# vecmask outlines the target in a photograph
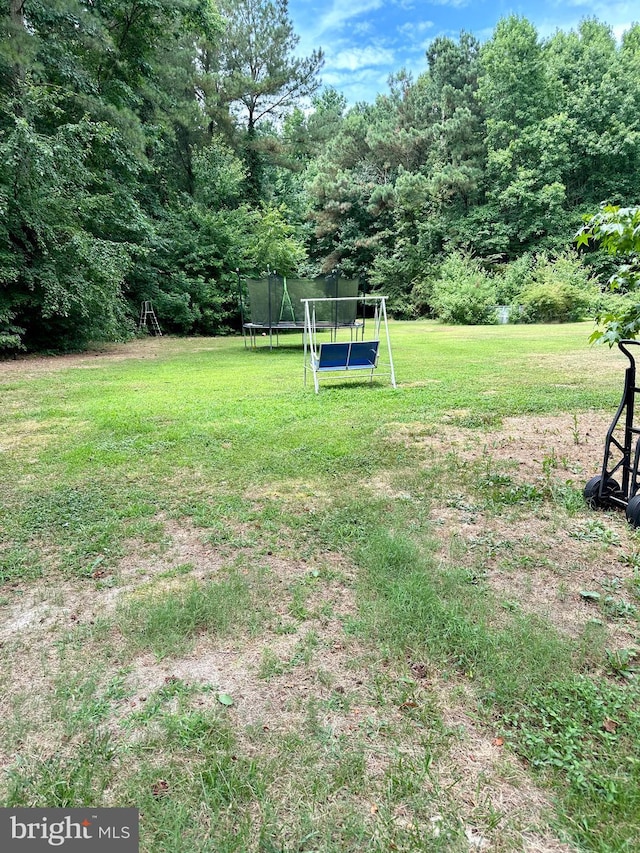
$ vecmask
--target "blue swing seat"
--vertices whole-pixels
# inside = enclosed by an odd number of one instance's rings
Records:
[[[320,344],[317,361],[314,366],[316,371],[371,370],[375,369],[377,362],[379,341],[363,341],[342,343],[333,342]]]

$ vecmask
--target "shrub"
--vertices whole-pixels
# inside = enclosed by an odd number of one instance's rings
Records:
[[[531,284],[535,261],[534,257],[530,253],[526,253],[504,267],[495,278],[495,282],[497,298],[497,303],[501,305],[517,305],[522,291]]]
[[[589,277],[588,272],[578,258],[568,255],[561,255],[551,260],[547,255],[539,255],[536,260],[530,284],[524,287],[517,299],[520,307],[520,316],[524,322],[568,322],[577,321],[595,313],[598,301],[601,295],[598,287]]]
[[[496,291],[493,281],[476,260],[468,256],[452,254],[444,262],[440,270],[439,278],[433,284],[432,307],[437,317],[445,323],[474,325],[492,323],[496,321]]]
[[[524,322],[567,322],[583,319],[589,305],[589,300],[574,287],[561,283],[546,282],[546,283],[533,284],[522,293],[520,298],[521,316]]]

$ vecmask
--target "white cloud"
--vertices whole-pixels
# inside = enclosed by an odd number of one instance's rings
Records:
[[[327,59],[327,66],[332,69],[356,71],[362,68],[379,67],[379,66],[392,65],[395,61],[395,56],[394,52],[388,49],[370,45],[363,47],[354,47],[342,50]]]
[[[322,15],[319,22],[318,31],[321,34],[333,29],[341,29],[350,21],[368,13],[380,9],[384,4],[384,0],[352,0],[346,4],[343,0],[334,0],[333,5],[326,14]]]
[[[394,0],[393,5],[405,11],[412,11],[415,7],[415,3],[411,0]]]
[[[623,36],[631,27],[633,23],[629,22],[628,23],[620,24],[612,26],[612,30],[617,41],[621,42]]]
[[[435,26],[434,21],[424,20],[413,22],[408,22],[398,27],[398,31],[402,36],[413,39],[418,38]]]
[[[373,24],[370,20],[359,22],[354,24],[351,29],[352,34],[356,36],[367,36],[375,32],[375,28]]]

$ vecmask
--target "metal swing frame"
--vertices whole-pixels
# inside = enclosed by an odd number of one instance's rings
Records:
[[[383,371],[381,375],[389,375],[391,384],[395,389],[396,383],[389,331],[385,296],[364,295],[356,297],[348,297],[305,299],[301,300],[304,306],[305,318],[303,339],[304,359],[304,385],[307,385],[307,374],[309,370],[313,374],[315,393],[319,393],[320,374],[329,373],[341,373],[352,374],[349,378],[362,377],[363,372],[368,372],[371,383],[378,365],[381,337],[381,328],[383,324],[388,360],[386,366],[389,370]],[[335,304],[346,301],[361,303],[363,310],[362,339],[353,341],[353,329],[348,342],[339,342],[335,333],[329,342],[318,342],[318,325],[316,319],[316,304],[321,303]],[[366,305],[374,305],[373,327],[373,334],[364,339],[364,314]]]

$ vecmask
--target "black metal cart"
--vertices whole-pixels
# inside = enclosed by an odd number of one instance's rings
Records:
[[[640,425],[634,425],[635,394],[639,389],[636,384],[636,365],[634,356],[629,348],[640,346],[640,340],[623,340],[618,343],[619,348],[629,360],[629,365],[626,369],[623,396],[616,414],[607,433],[601,473],[591,478],[584,487],[584,498],[590,506],[603,508],[624,507],[628,521],[635,527],[640,527],[640,478],[639,474],[640,454]]]

